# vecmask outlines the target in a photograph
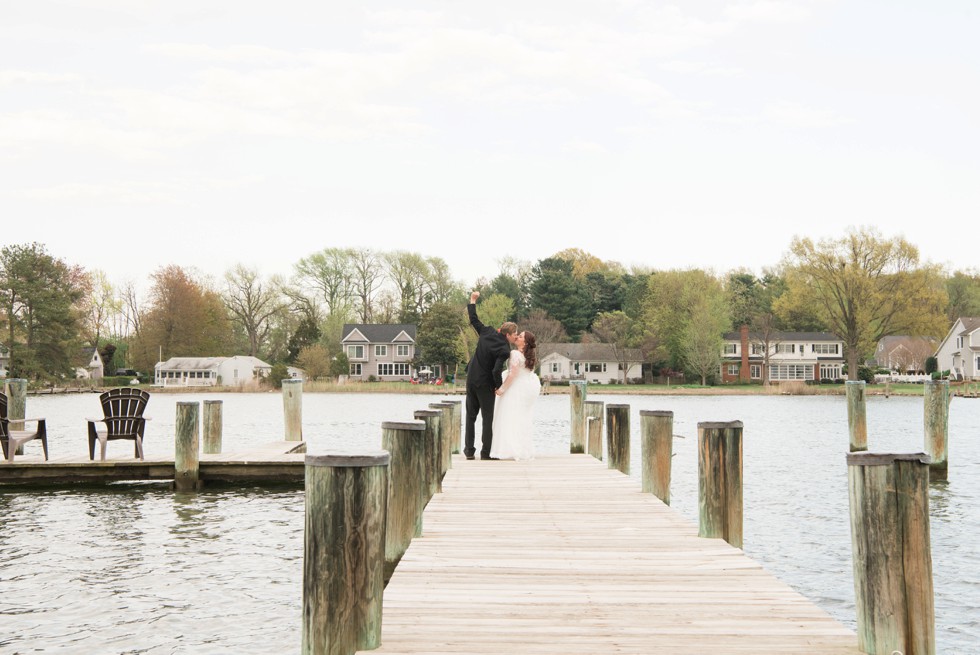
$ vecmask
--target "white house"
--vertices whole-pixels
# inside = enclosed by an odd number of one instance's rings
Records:
[[[268,375],[272,367],[260,359],[249,356],[235,356],[231,357],[174,357],[156,364],[154,370],[155,384],[159,386],[241,386],[258,381]]]
[[[605,384],[623,382],[622,365],[618,359],[613,345],[602,343],[543,343],[538,345],[537,351],[540,365],[540,376],[542,380],[560,380],[583,379],[591,383]],[[642,353],[637,349],[626,349],[626,380],[641,378]]]
[[[785,332],[771,333],[767,339],[758,334],[750,332],[747,326],[742,326],[741,331],[723,334],[723,346],[721,376],[723,382],[741,382],[762,381],[764,367],[768,364],[768,379],[773,382],[797,380],[843,379],[842,368],[845,362],[843,341],[831,333],[817,332]]]
[[[366,380],[370,375],[381,381],[408,381],[416,375],[412,362],[415,356],[416,326],[412,324],[344,324],[342,334],[341,345],[349,360],[349,380]]]
[[[95,347],[83,347],[75,360],[75,375],[76,379],[89,379],[98,380],[103,378],[104,374],[104,365],[101,356]]]
[[[950,377],[961,380],[980,380],[980,317],[960,317],[954,323],[936,351],[935,355],[939,371],[950,371]]]

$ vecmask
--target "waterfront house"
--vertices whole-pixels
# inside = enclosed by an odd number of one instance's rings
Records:
[[[159,386],[171,387],[212,386],[244,386],[250,383],[256,383],[269,374],[272,366],[259,359],[249,356],[235,356],[231,357],[173,357],[164,362],[157,363],[154,368],[154,383]]]
[[[76,356],[73,363],[75,372],[76,379],[82,379],[101,380],[104,375],[104,364],[100,354],[96,347],[83,347]]]
[[[380,381],[408,381],[417,376],[412,362],[416,352],[416,326],[412,324],[344,324],[342,334],[341,345],[349,361],[349,380],[366,380],[371,376]],[[434,377],[442,377],[438,365],[433,368]]]
[[[892,373],[912,375],[925,373],[926,359],[934,353],[937,347],[938,340],[932,337],[910,336],[889,336],[881,338],[876,347],[874,358],[868,363],[873,367],[886,369]]]
[[[949,371],[950,378],[958,380],[980,380],[980,317],[960,317],[954,323],[945,337],[941,342],[935,353],[939,371]]]
[[[10,357],[8,349],[4,346],[0,346],[0,378],[6,378],[8,371],[9,367]]]
[[[635,380],[642,377],[642,352],[637,349],[625,349],[623,362],[618,358],[616,349],[612,344],[602,343],[540,343],[537,349],[540,368],[540,378],[545,381],[585,380],[590,383],[605,384],[623,382],[623,366],[626,365],[626,380]]]
[[[749,330],[748,326],[742,326],[739,332],[724,333],[721,372],[722,382],[761,382],[763,378],[763,368],[768,365],[768,380],[774,382],[797,380],[804,381],[827,379],[836,380],[846,378],[841,371],[845,362],[843,341],[833,334],[824,332],[772,332],[767,338]]]

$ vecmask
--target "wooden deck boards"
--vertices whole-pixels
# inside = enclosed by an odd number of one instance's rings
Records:
[[[454,460],[443,487],[425,510],[423,536],[414,540],[385,589],[381,648],[371,653],[548,654],[610,653],[707,654],[858,654],[856,635],[723,540],[697,538],[697,527],[650,495],[641,493],[637,482],[586,455],[540,457],[530,462]]]

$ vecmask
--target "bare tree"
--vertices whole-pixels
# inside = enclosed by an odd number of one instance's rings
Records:
[[[98,347],[103,333],[109,332],[111,318],[118,313],[121,307],[116,295],[115,290],[103,271],[97,270],[89,273],[89,290],[81,304],[84,314],[83,323],[82,323],[86,338],[92,346]]]
[[[224,301],[231,314],[232,320],[240,325],[246,334],[249,342],[249,355],[257,357],[261,346],[271,329],[270,318],[280,311],[283,301],[273,286],[263,285],[256,271],[240,264],[225,274],[225,288]]]
[[[551,318],[544,309],[535,309],[530,312],[527,318],[521,322],[520,327],[531,331],[535,336],[538,343],[566,343],[569,339],[560,321]]]
[[[351,249],[349,253],[349,260],[351,271],[352,294],[358,301],[358,313],[362,323],[371,323],[373,318],[373,305],[376,294],[385,280],[384,268],[380,257],[370,249]]]
[[[299,260],[294,267],[297,286],[314,290],[326,307],[327,313],[346,312],[351,304],[353,293],[352,269],[350,265],[350,249],[327,248],[319,252]]]
[[[636,339],[636,327],[633,320],[621,310],[599,314],[593,322],[591,333],[599,342],[612,346],[615,357],[622,372],[622,381],[624,385],[628,383],[627,377],[629,366],[636,359],[632,356]]]

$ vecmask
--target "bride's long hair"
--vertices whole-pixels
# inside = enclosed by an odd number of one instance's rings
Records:
[[[524,348],[522,353],[525,357],[525,365],[527,369],[533,371],[536,365],[537,360],[536,355],[536,338],[532,332],[525,330],[523,333],[525,341]]]

